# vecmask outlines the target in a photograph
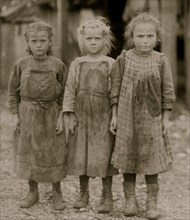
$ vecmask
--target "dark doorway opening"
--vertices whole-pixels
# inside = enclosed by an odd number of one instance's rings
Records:
[[[122,18],[123,12],[126,4],[126,0],[107,0],[107,7],[106,11],[107,16],[110,20],[111,25],[111,29],[116,39],[115,47],[112,51],[110,55],[111,56],[114,58],[116,58],[120,53],[123,47],[124,43],[124,36],[125,24]]]

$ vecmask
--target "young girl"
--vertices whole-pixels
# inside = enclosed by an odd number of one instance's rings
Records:
[[[16,148],[16,170],[18,177],[28,180],[30,189],[28,195],[21,203],[20,208],[29,208],[36,204],[39,200],[38,187],[38,182],[51,182],[53,186],[53,207],[57,210],[61,210],[66,207],[62,200],[62,194],[60,185],[60,181],[66,176],[65,155],[65,138],[63,130],[62,109],[62,103],[64,87],[66,79],[66,67],[61,61],[51,55],[52,38],[53,34],[52,29],[49,25],[43,22],[35,22],[30,24],[26,27],[25,36],[28,51],[30,55],[26,57],[19,59],[14,66],[11,73],[9,83],[9,107],[10,111],[13,115],[14,122],[18,132],[16,136],[18,145]]]
[[[109,130],[111,115],[110,101],[109,97],[111,81],[110,74],[114,59],[106,56],[110,51],[113,37],[109,27],[102,18],[96,18],[83,23],[78,29],[78,41],[82,56],[77,58],[71,63],[65,90],[63,105],[63,112],[69,116],[69,128],[70,132],[69,137],[68,162],[68,174],[73,175],[79,175],[80,187],[80,195],[73,207],[78,209],[86,207],[89,202],[89,191],[88,189],[89,177],[102,177],[103,189],[101,204],[98,208],[98,212],[110,212],[113,206],[112,193],[112,175],[117,174],[117,170],[113,168],[110,163],[113,145],[113,137]]]
[[[169,113],[172,109],[173,103],[175,99],[171,70],[168,60],[164,54],[155,51],[154,48],[161,38],[161,27],[159,21],[155,18],[146,13],[142,13],[133,19],[128,26],[126,33],[126,38],[129,44],[133,48],[128,51],[124,51],[117,59],[113,69],[113,77],[111,94],[112,116],[110,130],[114,135],[116,131],[116,139],[115,146],[112,158],[112,164],[124,173],[124,190],[126,201],[124,212],[125,216],[132,216],[137,214],[137,203],[135,193],[136,174],[140,173],[145,174],[145,178],[147,186],[147,190],[146,217],[150,219],[155,219],[158,217],[157,202],[157,197],[159,188],[158,183],[158,174],[168,168],[172,161],[168,136]]]

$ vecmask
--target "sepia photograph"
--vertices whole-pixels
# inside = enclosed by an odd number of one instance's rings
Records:
[[[0,0],[0,220],[190,220],[190,215],[190,19],[190,0]]]

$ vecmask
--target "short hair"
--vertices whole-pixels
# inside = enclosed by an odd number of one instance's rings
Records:
[[[106,18],[102,17],[98,16],[100,17],[95,17],[95,18],[88,21],[86,21],[79,26],[77,30],[77,39],[80,51],[82,55],[86,55],[86,51],[85,50],[83,41],[86,28],[90,28],[97,29],[101,31],[102,31],[103,37],[105,37],[105,45],[103,50],[103,54],[106,55],[109,53],[110,53],[111,49],[115,47],[113,45],[114,41],[114,37],[112,32],[110,29],[109,22]]]
[[[43,21],[35,21],[37,22],[33,22],[26,26],[24,35],[25,37],[26,42],[28,42],[29,36],[31,32],[46,31],[47,31],[50,41],[52,40],[53,34],[53,30],[51,26]],[[52,49],[53,48],[49,47],[47,53],[47,55],[52,55]],[[29,54],[32,55],[32,52],[30,48],[29,47],[26,49]]]
[[[133,36],[133,32],[135,27],[137,24],[146,23],[151,23],[155,25],[157,34],[157,45],[162,40],[163,32],[163,30],[160,21],[146,12],[144,12],[133,18],[127,26],[125,30],[125,34],[124,35],[127,42],[127,46],[132,47],[134,47],[133,40],[132,41]]]

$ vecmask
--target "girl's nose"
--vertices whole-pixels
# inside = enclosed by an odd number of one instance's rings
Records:
[[[95,44],[95,39],[92,39],[92,44]]]
[[[41,46],[40,42],[38,40],[37,45],[37,47]]]
[[[148,38],[146,37],[144,37],[143,42],[146,43],[148,42]]]

